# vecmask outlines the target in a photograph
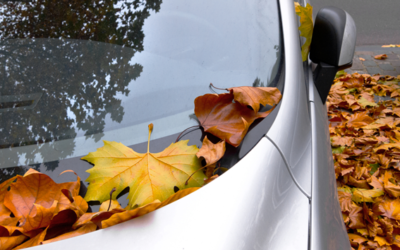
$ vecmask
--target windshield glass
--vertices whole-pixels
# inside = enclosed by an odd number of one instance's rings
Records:
[[[22,174],[31,167],[52,176],[57,177],[56,181],[69,181],[57,176],[67,169],[74,169],[84,180],[88,175],[85,171],[92,166],[88,162],[86,168],[76,168],[80,158],[102,146],[104,140],[121,142],[127,146],[147,142],[147,124],[154,123],[153,139],[161,138],[179,133],[189,127],[198,124],[193,111],[195,97],[211,92],[210,83],[222,88],[238,86],[275,86],[281,69],[282,55],[279,14],[276,0],[263,1],[249,0],[222,1],[184,0],[169,1],[153,0],[81,0],[67,1],[34,0],[24,1],[0,2],[0,151],[1,181],[17,174]],[[68,164],[62,162],[66,159],[70,159]]]

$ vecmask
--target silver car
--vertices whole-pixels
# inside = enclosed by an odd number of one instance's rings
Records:
[[[336,71],[351,65],[355,47],[355,24],[345,11],[330,7],[321,10],[316,17],[309,61],[302,62],[298,19],[292,0],[194,0],[142,1],[138,0],[92,1],[60,1],[55,5],[48,0],[1,3],[0,54],[0,68],[2,80],[0,84],[0,178],[4,180],[33,168],[50,176],[57,182],[74,181],[76,176],[59,173],[72,168],[84,181],[88,176],[87,170],[93,166],[79,158],[103,146],[102,140],[121,142],[139,152],[145,152],[147,144],[147,124],[154,123],[151,152],[160,152],[174,141],[181,131],[198,123],[193,113],[195,96],[214,92],[209,87],[210,82],[223,89],[242,85],[278,87],[283,95],[281,102],[268,117],[254,124],[239,147],[228,146],[225,157],[220,161],[221,166],[230,170],[192,194],[152,213],[103,230],[41,246],[33,249],[172,249],[215,249],[219,250],[270,249],[349,250],[350,246],[337,198],[336,183],[330,144],[325,100]],[[182,139],[189,139],[189,144],[200,146],[205,133],[199,128],[183,134]],[[123,206],[127,204],[125,191],[117,198]],[[99,210],[99,204],[90,202],[91,211]],[[82,181],[82,196],[89,183]]]

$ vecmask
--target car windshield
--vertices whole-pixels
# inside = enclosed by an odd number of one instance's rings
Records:
[[[0,164],[0,177],[2,181],[33,168],[54,178],[57,182],[70,181],[69,177],[58,176],[63,170],[72,169],[85,181],[90,164],[82,165],[80,158],[102,146],[102,140],[117,141],[129,146],[138,145],[147,141],[147,124],[154,123],[153,140],[178,134],[185,129],[198,123],[194,115],[194,100],[197,96],[212,92],[209,83],[222,88],[238,86],[276,86],[282,67],[282,52],[279,16],[277,1],[235,0],[230,1],[178,0],[172,1],[150,0],[76,0],[72,1],[24,0],[18,1],[0,2]]]

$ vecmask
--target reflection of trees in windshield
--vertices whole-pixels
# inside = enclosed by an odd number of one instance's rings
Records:
[[[140,51],[143,50],[143,41],[144,35],[142,29],[145,20],[150,14],[150,10],[159,11],[162,0],[72,0],[64,1],[42,0],[33,0],[24,2],[19,1],[0,3],[2,20],[0,28],[1,40],[16,38],[57,38],[78,39],[99,41],[109,43],[128,46]]]
[[[34,163],[39,151],[44,162],[47,157],[40,152],[57,151],[61,159],[73,153],[75,145],[72,140],[65,141],[68,145],[64,145],[62,150],[55,147],[54,141],[76,137],[77,128],[83,131],[87,137],[104,131],[106,116],[117,122],[121,122],[124,112],[120,99],[116,98],[117,94],[129,95],[128,84],[139,76],[143,66],[130,62],[136,51],[143,51],[143,35],[142,28],[144,21],[150,14],[150,10],[158,11],[162,0],[146,1],[125,1],[77,0],[65,1],[35,0],[27,2],[12,2],[0,3],[1,20],[0,33],[0,149],[10,148],[0,152],[0,162],[6,161],[13,166],[19,165],[21,156],[26,165]],[[13,148],[28,145],[38,145],[35,149],[17,153]],[[46,169],[54,170],[59,161],[45,164]],[[96,142],[101,138],[95,137]]]

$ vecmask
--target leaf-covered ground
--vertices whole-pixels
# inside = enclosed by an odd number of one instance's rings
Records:
[[[400,76],[362,75],[356,73],[351,75],[343,73],[335,79],[328,97],[327,104],[328,115],[330,119],[330,133],[338,190],[338,196],[343,217],[353,249],[361,250],[366,249],[377,249],[381,250],[400,249],[400,119]]]

